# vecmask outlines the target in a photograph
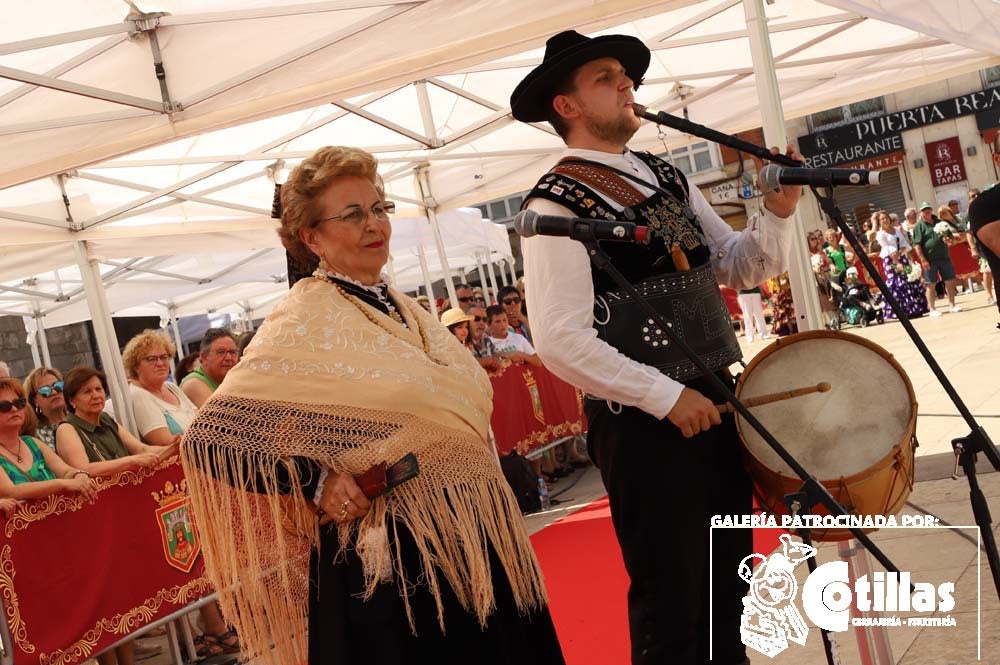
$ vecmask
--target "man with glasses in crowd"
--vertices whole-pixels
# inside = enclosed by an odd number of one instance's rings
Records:
[[[527,320],[522,311],[522,300],[519,290],[514,286],[505,286],[500,289],[499,294],[499,300],[507,317],[508,323],[511,331],[520,335],[530,342],[532,341],[530,329],[528,325]]]
[[[472,287],[467,284],[464,283],[456,285],[455,290],[456,296],[459,303],[459,307],[464,313],[468,313],[468,309],[473,304],[474,296]]]
[[[487,309],[479,304],[473,304],[466,313],[473,317],[471,323],[471,337],[473,348],[473,353],[483,368],[488,372],[498,371],[503,366],[494,343],[486,333],[488,326]]]
[[[188,374],[181,383],[181,389],[197,407],[201,408],[222,382],[227,374],[239,362],[239,352],[236,339],[230,331],[219,328],[211,328],[206,331],[200,346],[200,366]]]

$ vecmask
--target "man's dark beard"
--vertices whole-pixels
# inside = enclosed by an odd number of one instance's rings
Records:
[[[633,123],[630,118],[623,117],[619,117],[610,121],[601,121],[590,118],[586,118],[586,125],[591,134],[596,138],[609,143],[625,145],[630,140],[637,130],[637,125]]]

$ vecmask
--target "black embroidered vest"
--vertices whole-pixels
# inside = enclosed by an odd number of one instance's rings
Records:
[[[606,196],[595,191],[583,179],[617,195],[613,197],[619,204],[630,197],[628,181],[595,162],[573,159],[564,160],[541,179],[525,199],[544,198],[569,208],[578,217],[626,221],[649,226],[651,238],[649,245],[603,241],[598,244],[615,266],[657,310],[709,368],[718,371],[741,359],[742,355],[710,261],[710,251],[699,222],[689,203],[688,182],[671,164],[649,153],[632,153],[651,168],[662,191],[640,201],[633,194],[631,203],[619,213]],[[592,270],[595,298],[594,317],[598,335],[628,357],[654,367],[679,382],[694,379],[700,374],[696,366],[669,340],[663,330],[602,271]]]

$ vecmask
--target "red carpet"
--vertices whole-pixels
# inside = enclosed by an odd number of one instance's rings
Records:
[[[563,650],[568,665],[627,665],[630,659],[626,601],[628,579],[611,522],[608,500],[606,496],[561,519],[532,536],[532,542],[544,573],[550,600],[550,608]],[[755,530],[754,551],[767,554],[778,544],[779,530]]]

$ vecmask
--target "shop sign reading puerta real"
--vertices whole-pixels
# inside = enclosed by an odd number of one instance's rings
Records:
[[[963,157],[959,137],[952,137],[939,141],[929,142],[925,144],[932,186],[936,187],[960,182],[966,180]]]

